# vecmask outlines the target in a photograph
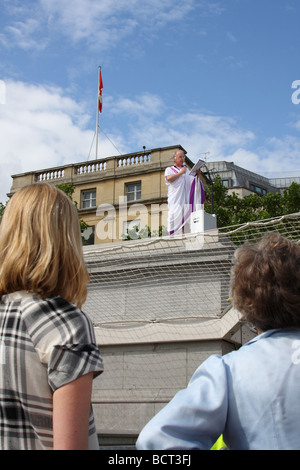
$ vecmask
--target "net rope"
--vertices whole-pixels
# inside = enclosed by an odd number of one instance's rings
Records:
[[[109,326],[116,328],[131,324],[183,319],[206,318],[220,318],[228,307],[230,273],[235,249],[245,242],[254,243],[266,233],[276,231],[299,243],[300,237],[300,213],[233,226],[220,228],[217,234],[213,231],[204,235],[191,234],[171,237],[151,238],[85,247],[85,257],[91,277],[87,302],[84,307],[96,327]],[[212,296],[218,297],[218,301],[212,303]],[[191,299],[190,303],[185,300]]]
[[[93,400],[97,429],[102,445],[115,445],[117,435],[123,445],[128,443],[128,436],[132,436],[131,444],[147,421],[181,389],[185,387],[197,367],[211,354],[224,354],[240,346],[243,341],[243,325],[240,314],[233,309],[230,300],[230,277],[235,249],[245,243],[254,243],[269,232],[275,231],[300,243],[300,212],[277,218],[222,228],[202,234],[190,234],[179,236],[144,239],[84,247],[84,253],[91,280],[87,300],[83,308],[93,321],[97,341],[103,356],[105,371],[94,381]]]

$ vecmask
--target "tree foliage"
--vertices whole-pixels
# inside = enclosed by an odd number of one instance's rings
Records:
[[[300,212],[300,184],[293,182],[290,187],[284,190],[282,195],[280,192],[274,193],[268,193],[263,196],[256,194],[250,194],[242,198],[238,197],[236,193],[228,194],[227,188],[223,186],[219,174],[213,184],[213,192],[214,212],[217,217],[217,223],[218,227],[224,227],[241,224],[254,221],[267,219],[289,214]],[[205,209],[209,214],[211,212],[212,190],[209,186],[206,196]]]
[[[63,183],[55,186],[59,189],[65,193],[72,201],[78,210],[78,203],[75,201],[73,201],[73,194],[75,190],[75,186],[71,184],[73,183],[67,182],[69,183]],[[89,226],[85,221],[80,218],[80,215],[79,218],[81,233],[83,233],[85,229],[87,229]]]
[[[241,224],[253,221],[262,220],[299,212],[300,210],[300,184],[294,182],[286,189],[281,193],[268,193],[262,197],[254,193],[241,198],[235,193],[228,194],[227,188],[223,186],[219,174],[213,185],[213,201],[214,205],[213,212],[216,214],[218,227],[227,227]],[[124,240],[143,238],[151,236],[160,236],[166,234],[166,227],[160,227],[158,233],[151,234],[149,227],[141,231],[135,226],[132,230],[123,235]],[[60,189],[65,192],[74,203],[77,208],[78,203],[73,201],[73,194],[75,190],[75,186],[70,183],[65,183],[56,186]],[[205,211],[211,214],[212,192],[212,188],[208,187],[206,194]],[[88,228],[88,224],[79,217],[81,232]],[[0,203],[0,221],[7,204]]]
[[[1,221],[6,205],[7,204],[3,204],[1,201],[0,204],[0,221]]]
[[[123,241],[141,239],[147,238],[154,237],[154,238],[168,235],[167,227],[163,226],[159,226],[158,230],[153,230],[152,232],[148,225],[146,226],[142,229],[140,229],[138,225],[134,225],[131,229],[127,229],[125,234],[122,234]]]
[[[76,201],[73,201],[73,194],[75,190],[75,186],[70,183],[64,183],[62,184],[56,185],[56,187],[64,192],[72,201],[75,205],[78,209],[78,205]],[[80,218],[80,215],[79,218],[81,233],[87,228],[89,227],[87,223]],[[1,221],[6,205],[1,202],[0,203],[0,221]]]

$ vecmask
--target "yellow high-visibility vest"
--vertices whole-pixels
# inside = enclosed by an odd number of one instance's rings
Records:
[[[225,449],[227,447],[224,441],[223,440],[223,435],[221,435],[215,443],[210,450],[218,450]]]

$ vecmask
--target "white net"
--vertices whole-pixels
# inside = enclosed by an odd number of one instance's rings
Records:
[[[181,388],[185,387],[192,374],[199,364],[213,353],[223,354],[241,345],[248,338],[242,328],[240,314],[230,306],[230,276],[234,250],[245,242],[255,242],[268,232],[276,231],[299,243],[300,237],[300,212],[282,217],[213,230],[209,232],[171,237],[153,238],[92,246],[84,248],[86,262],[91,276],[88,298],[84,309],[94,323],[97,339],[104,358],[105,372],[97,381],[94,393],[94,405],[96,409],[98,433],[102,436],[123,436],[136,436],[148,419]]]
[[[223,228],[203,234],[193,234],[170,237],[154,238],[85,247],[85,257],[91,277],[88,299],[85,305],[85,310],[91,318],[95,326],[103,328],[114,325],[115,328],[157,321],[188,320],[195,318],[220,318],[228,307],[230,273],[233,254],[236,248],[245,242],[255,242],[267,232],[276,231],[298,242],[300,238],[300,215],[299,213],[272,219]]]

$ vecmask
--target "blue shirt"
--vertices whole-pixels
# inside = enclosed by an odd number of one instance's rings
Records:
[[[256,450],[289,450],[300,449],[300,329],[268,330],[250,341],[239,349],[224,356],[213,355],[196,370],[187,388],[178,392],[175,396],[145,427],[140,434],[136,445],[138,450],[193,449],[210,449],[223,432],[224,440],[229,449]]]

